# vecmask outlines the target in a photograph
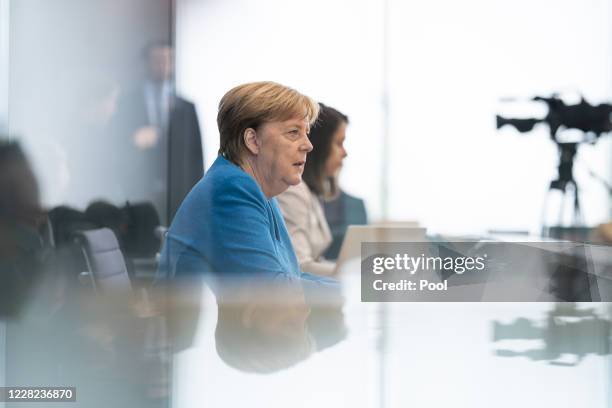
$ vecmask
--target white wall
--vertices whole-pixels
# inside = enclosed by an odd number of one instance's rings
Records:
[[[536,104],[502,104],[499,99],[507,96],[528,98],[535,95],[549,95],[555,91],[580,91],[593,103],[612,99],[612,77],[610,27],[610,5],[608,0],[574,1],[491,1],[471,0],[456,2],[444,0],[407,2],[392,0],[390,81],[393,85],[391,99],[391,155],[389,159],[394,176],[390,181],[390,215],[395,218],[415,218],[436,229],[475,230],[490,228],[535,229],[540,221],[544,195],[551,178],[556,177],[557,153],[545,127],[524,135],[510,129],[495,131],[495,113],[543,115],[546,110]],[[583,190],[582,199],[587,223],[592,224],[607,219],[609,206],[605,191],[588,177],[583,166],[576,164],[576,177]],[[610,175],[609,154],[612,150],[609,136],[596,145],[580,147],[578,160],[587,163],[601,174]]]
[[[217,104],[224,93],[234,86],[248,81],[272,80],[288,85],[346,113],[351,120],[346,143],[349,156],[342,179],[342,185],[349,192],[368,198],[368,209],[374,214],[380,214],[380,174],[381,160],[379,139],[382,124],[381,97],[382,59],[382,11],[377,3],[362,0],[312,1],[307,3],[281,0],[255,1],[240,0],[226,1],[179,0],[177,4],[177,90],[196,102],[204,133],[207,167],[213,162],[219,145],[216,123]]]
[[[256,80],[273,80],[290,85],[348,114],[352,120],[347,139],[348,158],[340,181],[347,191],[365,198],[372,219],[380,219],[385,212],[394,220],[417,219],[432,230],[451,232],[480,232],[490,228],[537,230],[544,197],[550,179],[556,175],[557,153],[544,128],[526,135],[511,130],[495,131],[495,114],[543,114],[545,110],[533,104],[501,104],[498,99],[508,96],[527,98],[537,94],[547,95],[554,91],[580,91],[593,103],[612,99],[610,25],[609,0],[518,2],[471,0],[458,3],[448,0],[389,1],[389,25],[383,25],[383,1],[266,1],[177,0],[177,82],[179,91],[196,101],[204,130],[207,165],[211,165],[217,151],[216,106],[223,93],[238,83]],[[578,163],[575,174],[583,190],[582,199],[587,224],[604,221],[610,214],[606,193]],[[604,175],[610,176],[609,154],[612,150],[611,138],[605,137],[595,146],[582,146],[578,159]],[[382,158],[383,106],[383,30],[388,29],[389,134],[389,157]],[[388,207],[383,212],[381,169],[384,160],[389,169]]]

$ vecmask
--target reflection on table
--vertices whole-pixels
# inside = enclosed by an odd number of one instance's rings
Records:
[[[347,267],[352,270],[341,275],[344,303],[342,313],[324,323],[322,332],[338,334],[328,347],[314,347],[306,352],[301,348],[287,364],[257,374],[229,362],[219,353],[218,318],[224,315],[218,309],[214,294],[204,286],[198,324],[191,346],[175,353],[172,376],[173,386],[172,405],[176,407],[207,406],[296,407],[394,407],[417,406],[423,407],[464,406],[476,407],[557,406],[609,407],[611,402],[610,319],[612,308],[606,303],[572,304],[532,303],[361,303],[360,298],[360,276],[355,272],[358,262]],[[269,350],[287,357],[288,343]],[[245,345],[258,339],[254,337],[231,340]],[[306,319],[306,329],[310,331],[311,322]]]

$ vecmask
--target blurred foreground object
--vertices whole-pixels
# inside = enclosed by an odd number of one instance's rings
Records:
[[[601,224],[597,229],[597,233],[599,236],[603,241],[612,243],[612,222],[610,222],[605,224]]]
[[[38,184],[27,160],[21,148],[17,143],[9,142],[0,142],[0,317],[12,316],[18,313],[29,294],[39,274],[43,255],[43,241],[39,229],[46,217],[39,204]]]

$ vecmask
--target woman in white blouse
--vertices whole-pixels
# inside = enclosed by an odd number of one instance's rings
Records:
[[[308,154],[301,183],[291,187],[277,197],[283,215],[302,271],[324,276],[333,274],[336,264],[323,259],[322,255],[332,241],[331,233],[320,201],[334,197],[338,191],[336,179],[344,158],[348,155],[343,145],[349,117],[332,108],[320,103],[320,111],[318,119],[312,127],[309,135],[313,150]]]

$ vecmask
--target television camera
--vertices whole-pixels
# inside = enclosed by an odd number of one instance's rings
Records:
[[[578,188],[573,175],[573,166],[578,147],[582,143],[594,144],[601,136],[612,131],[612,104],[604,103],[597,105],[592,105],[583,98],[579,103],[572,105],[567,104],[555,94],[550,97],[536,96],[530,100],[545,103],[549,111],[544,118],[508,118],[497,115],[496,120],[497,130],[507,125],[513,127],[518,131],[522,133],[530,132],[538,124],[548,124],[551,140],[557,144],[559,152],[558,177],[550,182],[549,191],[560,190],[565,197],[568,186],[572,186],[574,192],[573,211],[575,225],[582,220]],[[570,141],[562,141],[559,136],[560,132],[566,129],[574,129],[582,131],[582,138]],[[561,213],[559,222],[561,226],[563,213]]]

